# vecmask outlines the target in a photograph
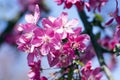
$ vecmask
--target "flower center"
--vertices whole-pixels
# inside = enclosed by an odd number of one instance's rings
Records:
[[[92,75],[90,75],[88,79],[89,80],[95,80],[95,77]]]
[[[50,37],[46,35],[43,37],[42,36],[42,40],[46,43],[50,42]]]
[[[77,49],[80,45],[79,43],[73,43],[72,46],[73,49]]]

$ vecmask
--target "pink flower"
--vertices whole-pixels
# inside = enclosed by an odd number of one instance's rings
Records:
[[[107,21],[105,25],[108,25],[112,23],[114,19],[115,19],[118,24],[120,24],[120,16],[118,15],[119,11],[118,5],[118,1],[116,0],[116,10],[112,13],[109,15],[112,17],[108,22]]]
[[[53,28],[53,30],[57,33],[61,34],[63,39],[66,38],[68,33],[74,33],[73,28],[75,28],[77,26],[78,22],[78,20],[77,19],[73,19],[69,21],[68,20],[68,14],[66,12],[62,12],[62,14],[57,18],[49,17],[49,20],[45,19],[43,19],[42,23],[45,28]]]
[[[40,17],[40,13],[39,6],[37,5],[35,6],[34,15],[28,14],[25,16],[25,20],[29,23],[31,23],[36,24],[38,21]]]
[[[65,1],[63,0],[55,0],[53,1],[57,2],[58,5],[60,5]]]
[[[27,15],[26,17],[26,21],[29,23],[24,24],[20,24],[17,29],[20,33],[21,31],[21,36],[19,37],[17,41],[18,46],[18,50],[19,49],[28,53],[29,53],[33,52],[34,48],[31,44],[31,40],[33,39],[34,35],[33,31],[34,33],[34,31],[37,27],[37,25],[36,25],[40,17],[40,14],[38,5],[36,5],[35,10],[34,16],[30,15]]]
[[[49,80],[45,77],[43,76],[39,79],[42,80]]]
[[[94,10],[98,9],[99,13],[101,11],[101,7],[107,2],[109,1],[107,0],[89,0],[90,8],[91,6]]]
[[[27,39],[25,35],[22,35],[16,42],[18,46],[18,49],[25,52],[30,53],[31,51],[31,46],[29,45],[30,41],[30,39],[28,37]]]
[[[68,9],[72,7],[72,5],[74,5],[79,9],[77,10],[81,10],[80,11],[84,9],[84,6],[86,6],[89,12],[90,8],[90,6],[88,2],[85,2],[81,0],[55,0],[53,1],[57,2],[58,5],[60,5],[64,3],[64,8],[68,8]]]
[[[64,40],[60,47],[57,51],[55,50],[51,51],[51,54],[48,55],[48,61],[51,67],[56,65],[56,66],[60,67],[64,66],[62,67],[66,67],[70,65],[75,58],[76,60],[76,55],[75,50],[78,49],[76,50],[81,51],[85,50],[86,46],[84,42],[88,40],[89,40],[89,39],[88,35],[83,34],[85,35],[78,35],[78,31],[81,31],[81,28],[76,28],[80,30],[76,31],[78,30],[73,31],[77,34],[75,35],[71,34],[69,38],[68,36],[66,39],[68,41],[64,42]]]
[[[48,55],[48,61],[50,66],[52,67],[52,66],[55,66],[56,65],[57,67],[67,67],[68,66],[71,65],[72,61],[74,58],[75,55],[74,55],[74,51],[70,49],[67,48],[64,48],[60,50],[56,50],[56,51],[52,52],[52,55]],[[52,56],[53,55],[53,56]]]
[[[34,36],[34,32],[33,34],[34,29],[35,29],[38,27],[34,24],[28,23],[26,24],[20,24],[17,29],[18,29],[19,32],[21,32],[21,36],[18,38],[16,42],[18,46],[18,50],[19,49],[28,53],[34,52],[33,51],[31,44],[31,41]]]
[[[63,21],[62,22],[60,25],[62,26],[58,27],[60,28],[56,30],[57,33],[61,33],[63,35],[63,39],[66,38],[68,33],[74,33],[73,28],[75,28],[78,24],[78,20],[77,19],[73,19],[69,21],[68,20],[68,14],[65,12],[63,12],[60,16],[59,18]]]
[[[115,36],[119,39],[117,40],[120,40],[119,37],[120,39],[120,27],[119,24],[116,28]]]
[[[80,54],[80,61],[84,63],[85,64],[95,56],[96,54],[93,47],[91,43],[89,43],[89,44],[85,50],[84,54]]]
[[[76,49],[80,51],[84,51],[86,49],[86,45],[85,42],[86,42],[91,38],[86,34],[82,34],[80,35],[79,35],[75,36],[77,35],[72,35],[68,36],[68,40],[67,45],[69,45],[73,50],[77,50]]]
[[[109,48],[113,50],[120,42],[120,38],[118,37],[120,37],[119,32],[120,34],[120,29],[118,25],[116,28],[116,32],[115,32],[111,41],[109,45]]]
[[[83,67],[81,73],[82,71],[82,80],[100,80],[102,76],[100,73],[101,69],[98,67],[94,69],[92,69],[91,63],[93,62],[90,61]]]
[[[119,33],[119,29],[117,27],[116,29],[116,33],[115,31],[113,37],[106,36],[102,39],[98,41],[103,47],[108,49],[109,50],[113,50],[118,43],[119,45],[119,41],[120,41],[118,33]]]
[[[34,33],[35,37],[32,39],[31,43],[33,47],[38,47],[42,55],[47,55],[50,51],[50,50],[55,48],[55,46],[57,46],[61,41],[60,42],[60,37],[58,39],[57,36],[59,36],[58,34],[54,33],[55,32],[51,29],[48,29],[44,30],[40,28],[36,28],[34,31]]]
[[[31,67],[31,69],[28,74],[28,75],[30,79],[28,80],[41,80],[40,77],[40,61],[36,62],[34,62],[33,65],[29,66]]]
[[[40,79],[40,75],[41,61],[41,57],[42,57],[39,53],[37,49],[35,49],[34,52],[28,54],[27,58],[29,67],[30,67],[30,72],[29,70],[28,76],[30,79],[28,80],[42,80]]]
[[[24,0],[26,1],[22,0],[18,0],[19,3],[22,8],[22,11],[26,10],[27,7],[29,11],[34,11],[35,5],[40,3],[41,0]]]

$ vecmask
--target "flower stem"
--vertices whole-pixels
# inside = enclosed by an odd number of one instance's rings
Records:
[[[91,38],[91,42],[95,51],[100,65],[102,70],[104,71],[108,79],[109,80],[114,80],[112,76],[111,72],[107,66],[104,60],[103,53],[102,55],[102,50],[101,46],[97,43],[97,39],[96,38],[92,32],[92,24],[91,26],[90,22],[88,22],[87,18],[88,20],[88,18],[85,12],[83,11],[80,12],[78,9],[80,19],[82,20],[84,26],[87,33],[90,37]]]

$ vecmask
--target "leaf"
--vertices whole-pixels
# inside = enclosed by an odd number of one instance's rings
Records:
[[[84,63],[79,60],[75,60],[72,62],[78,65],[83,66],[84,66]]]
[[[95,19],[98,21],[103,22],[104,20],[100,14],[95,14]]]

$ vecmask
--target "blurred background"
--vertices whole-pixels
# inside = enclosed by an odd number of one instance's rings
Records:
[[[0,80],[28,80],[27,74],[29,70],[29,68],[27,65],[27,53],[24,53],[18,50],[16,45],[15,42],[19,35],[19,33],[17,33],[16,28],[19,23],[25,23],[24,16],[25,14],[29,13],[33,13],[34,9],[34,6],[36,3],[39,4],[41,12],[41,19],[42,17],[53,16],[58,16],[63,11],[68,12],[69,16],[69,19],[76,18],[78,18],[81,26],[83,27],[83,31],[84,29],[83,25],[82,23],[78,16],[78,14],[75,7],[73,7],[70,9],[63,9],[63,5],[59,6],[53,1],[55,0],[0,0]],[[110,0],[108,4],[107,2],[107,5],[103,7],[101,13],[102,17],[104,17],[105,22],[107,21],[109,16],[107,15],[115,9],[115,4],[114,0]],[[120,68],[120,57],[118,56],[116,60],[117,62],[116,66],[115,67],[112,71],[115,80],[119,80]],[[42,75],[47,75],[45,76],[50,77],[50,71],[56,71],[52,69],[50,70],[48,69],[43,72]],[[99,66],[99,64],[96,57],[95,56],[92,60],[93,64],[94,67]],[[106,33],[103,33],[102,36],[107,35],[112,35],[111,28],[107,28],[106,31]],[[48,64],[46,63],[47,61],[45,57],[42,61],[43,67],[45,68],[49,68]],[[109,54],[106,54],[104,55],[106,62],[109,62],[111,59]],[[93,31],[95,33],[99,32],[100,29],[97,27],[95,27]],[[89,16],[90,14],[90,19],[91,19],[95,16],[91,13],[87,13]],[[105,78],[104,76],[102,80],[106,80],[106,76]],[[114,23],[111,25],[114,25],[115,21]]]

